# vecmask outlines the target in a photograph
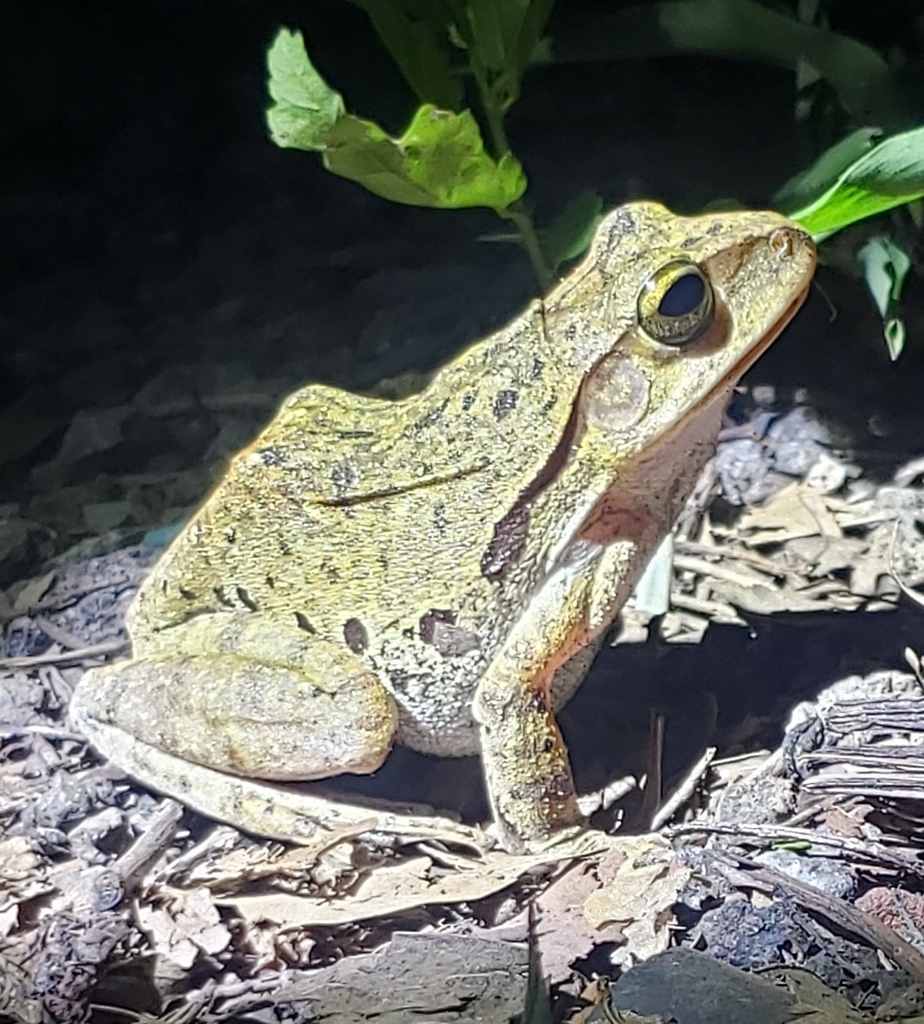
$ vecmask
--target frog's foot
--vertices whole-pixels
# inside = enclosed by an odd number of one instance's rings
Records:
[[[356,836],[368,834],[402,842],[432,839],[481,853],[492,844],[485,833],[420,809],[420,813],[399,812],[381,800],[352,804],[300,788],[241,778],[183,760],[141,741],[121,729],[86,714],[86,706],[79,702],[71,711],[72,723],[85,735],[96,750],[138,781],[174,798],[203,815],[224,822],[251,834],[304,846],[316,846],[320,850]]]

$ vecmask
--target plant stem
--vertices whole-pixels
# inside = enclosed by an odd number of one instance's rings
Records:
[[[503,121],[503,114],[493,103],[488,89],[481,77],[477,76],[483,106],[485,110],[494,150],[498,157],[511,152]]]
[[[497,211],[501,216],[510,220],[515,224],[539,285],[541,294],[545,295],[552,283],[553,275],[543,256],[537,232],[531,216],[522,200],[518,200],[506,208]],[[481,69],[473,65],[472,70],[477,84],[492,140],[495,157],[500,157],[511,152],[504,125],[503,113],[495,102],[490,89]]]
[[[502,216],[508,217],[516,226],[520,234],[521,243],[525,248],[541,290],[541,295],[545,295],[551,286],[553,278],[551,272],[544,259],[535,226],[531,217],[521,199],[517,201],[501,212]]]

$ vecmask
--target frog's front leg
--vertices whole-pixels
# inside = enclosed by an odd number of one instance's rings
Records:
[[[348,651],[277,619],[256,613],[202,615],[137,643],[133,660],[91,670],[81,681],[72,700],[72,717],[110,724],[150,745],[186,761],[244,777],[278,780],[310,780],[346,773],[370,773],[380,766],[391,748],[397,725],[397,707],[379,679]]]
[[[639,548],[630,542],[601,545],[585,543],[576,565],[564,564],[553,572],[530,602],[527,613],[518,620],[482,678],[474,702],[474,715],[480,726],[481,753],[489,797],[502,845],[511,852],[520,852],[531,845],[552,839],[559,833],[582,824],[569,759],[552,710],[551,685],[555,671],[607,628],[626,598]]]

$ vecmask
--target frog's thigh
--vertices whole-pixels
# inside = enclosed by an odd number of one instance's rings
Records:
[[[368,773],[378,769],[391,748],[397,724],[397,707],[379,679],[346,649],[268,617],[247,613],[240,615],[205,615],[170,630],[170,650],[138,645],[135,659],[91,671],[82,681],[74,697],[77,713],[118,726],[144,742],[189,761],[247,777],[282,780],[309,780],[344,773]]]

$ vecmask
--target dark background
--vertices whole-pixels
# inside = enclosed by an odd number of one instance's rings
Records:
[[[365,385],[386,373],[430,366],[518,305],[533,287],[521,253],[512,246],[477,242],[477,235],[503,227],[490,211],[429,211],[393,205],[325,173],[314,155],[276,149],[267,139],[263,119],[265,50],[278,25],[301,27],[318,70],[345,96],[348,107],[399,134],[416,104],[361,12],[343,0],[283,4],[197,1],[150,3],[103,2],[5,3],[0,13],[4,49],[2,121],[0,403],[11,403],[35,386],[62,411],[85,404],[118,402],[166,363],[238,357],[260,375],[269,360],[344,384]],[[605,15],[619,4],[560,1],[549,28],[558,62],[530,70],[508,123],[512,145],[528,171],[537,221],[546,222],[581,188],[595,189],[609,205],[636,196],[659,198],[687,211],[724,196],[757,205],[814,155],[811,134],[794,126],[794,76],[786,69],[741,61],[694,58],[607,61],[586,56],[606,53]],[[820,381],[839,389],[871,373],[883,402],[921,363],[913,335],[902,367],[889,367],[876,338],[876,320],[861,294],[837,300],[850,306],[834,341],[819,342]],[[828,3],[831,26],[886,50],[901,45],[906,58],[919,47],[919,3]],[[384,301],[375,286],[376,270],[397,266],[412,273],[400,281],[409,298],[438,294],[443,306],[416,329],[368,328]],[[862,335],[857,368],[843,362],[844,333]],[[83,365],[84,374],[62,393],[61,379]],[[451,268],[434,280],[433,265]],[[377,279],[387,293],[395,282]]]

